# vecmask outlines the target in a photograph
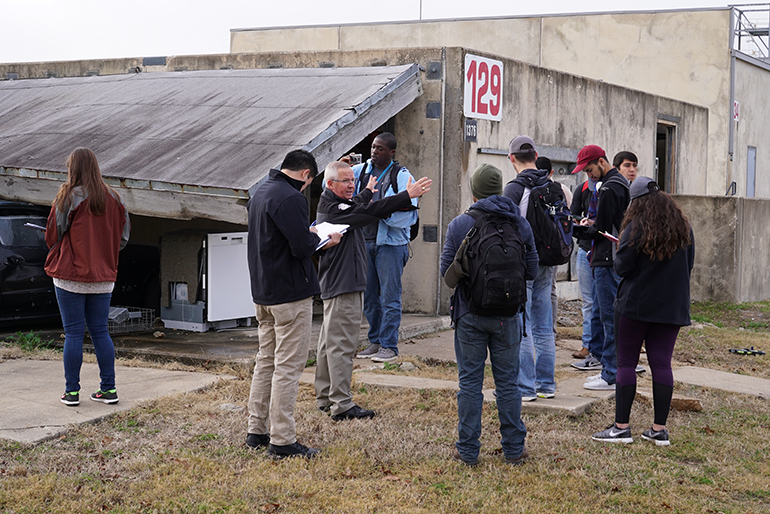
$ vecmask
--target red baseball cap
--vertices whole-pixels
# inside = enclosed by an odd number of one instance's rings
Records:
[[[580,150],[577,157],[577,164],[572,173],[573,174],[578,173],[583,170],[588,163],[602,157],[606,159],[606,155],[603,149],[596,145],[587,145]]]

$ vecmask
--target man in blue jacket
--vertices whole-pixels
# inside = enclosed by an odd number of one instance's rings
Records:
[[[312,324],[312,296],[320,293],[319,283],[311,258],[321,241],[309,226],[308,203],[302,192],[313,180],[318,171],[314,156],[303,150],[295,150],[286,155],[280,170],[270,170],[268,177],[255,191],[248,203],[248,240],[247,251],[252,293],[259,329],[259,345],[248,404],[249,413],[247,445],[254,448],[268,446],[268,454],[278,458],[297,456],[311,458],[320,451],[297,442],[294,415],[299,379],[307,360]],[[325,249],[340,243],[341,234],[333,234]]]
[[[521,464],[528,456],[525,446],[526,427],[521,419],[521,395],[518,385],[519,363],[519,348],[522,332],[521,315],[505,316],[488,316],[471,313],[461,286],[457,287],[452,297],[452,317],[455,328],[455,349],[459,375],[458,410],[458,435],[453,458],[470,466],[477,465],[480,448],[482,393],[485,363],[488,350],[496,388],[498,416],[500,421],[501,443],[506,462],[513,465]],[[537,271],[538,257],[530,225],[519,213],[518,207],[508,198],[502,196],[502,172],[492,165],[482,164],[472,173],[470,186],[474,202],[470,209],[498,213],[512,219],[526,248],[525,255],[526,267],[524,278],[531,281]],[[439,266],[442,276],[446,275],[464,238],[475,224],[474,218],[467,212],[450,221]]]
[[[410,227],[417,221],[417,199],[413,198],[410,209],[396,212],[388,217],[363,228],[369,260],[368,265],[367,286],[364,297],[364,312],[369,325],[368,339],[370,344],[365,350],[357,354],[357,358],[370,358],[376,362],[391,362],[396,360],[398,355],[398,334],[401,318],[402,273],[409,257],[408,244],[410,240]],[[409,181],[414,182],[412,174],[394,160],[397,144],[396,139],[391,133],[385,132],[374,138],[371,149],[371,158],[364,164],[357,165],[353,168],[357,181],[357,193],[366,187],[369,175],[377,177],[378,190],[373,197],[375,201],[404,191]]]

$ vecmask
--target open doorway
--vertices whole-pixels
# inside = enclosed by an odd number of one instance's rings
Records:
[[[662,120],[658,120],[656,138],[656,161],[655,180],[663,190],[669,193],[676,193],[676,123]]]
[[[349,150],[343,153],[340,157],[353,153],[361,154],[362,162],[364,162],[371,157],[371,146],[375,137],[381,133],[386,132],[394,133],[394,118],[390,118],[387,122],[365,137]],[[315,220],[317,212],[317,207],[320,196],[323,191],[323,169],[319,169],[318,175],[312,183],[310,187],[306,188],[305,194],[309,201],[310,220]]]

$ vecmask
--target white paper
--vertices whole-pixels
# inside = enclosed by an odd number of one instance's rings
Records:
[[[344,234],[349,227],[349,225],[345,224],[334,224],[326,222],[322,222],[322,223],[314,225],[317,231],[317,235],[321,238],[321,242],[317,246],[316,250],[318,250],[322,247],[329,242],[331,233],[339,233]]]

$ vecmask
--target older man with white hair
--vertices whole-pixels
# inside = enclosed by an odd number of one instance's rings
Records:
[[[400,193],[372,202],[377,180],[373,175],[364,190],[354,197],[355,177],[352,168],[346,162],[334,161],[327,166],[324,173],[324,190],[319,200],[316,221],[350,225],[340,244],[319,255],[319,272],[321,295],[324,305],[324,318],[320,333],[318,344],[315,388],[317,405],[320,410],[331,413],[333,420],[370,418],[376,415],[374,411],[361,408],[353,402],[350,390],[354,353],[358,343],[363,311],[363,295],[366,288],[368,257],[363,233],[360,229],[393,213],[411,206],[411,199],[421,196],[430,190],[431,180],[423,178],[413,183],[409,181],[405,190]]]

